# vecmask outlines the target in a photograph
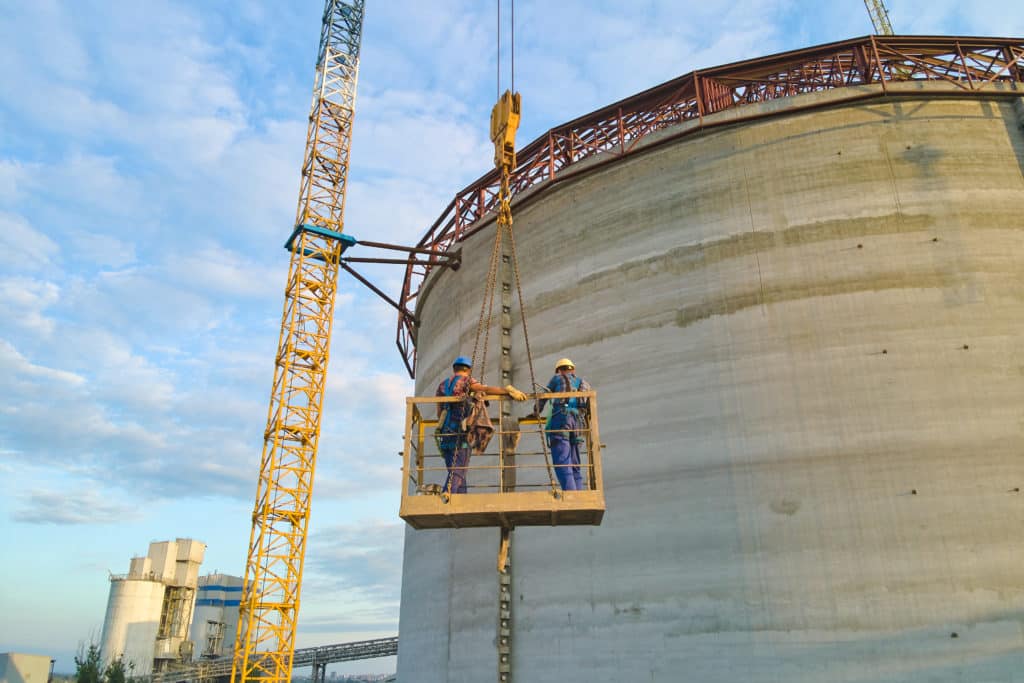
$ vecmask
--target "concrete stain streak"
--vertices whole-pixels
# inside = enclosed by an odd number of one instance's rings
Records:
[[[758,290],[724,297],[719,300],[681,307],[676,310],[675,324],[680,327],[686,327],[715,315],[733,314],[746,309],[764,304],[772,304],[811,298],[906,289],[937,289],[955,286],[959,278],[951,273],[927,273],[910,276],[902,272],[893,272],[868,279],[857,277],[805,283],[799,286],[788,287],[766,286],[763,300]]]
[[[579,291],[600,291],[618,287],[628,282],[642,279],[653,274],[664,273],[679,276],[697,271],[723,261],[750,256],[776,248],[810,244],[815,242],[838,241],[884,235],[915,233],[926,233],[935,227],[935,218],[926,215],[905,217],[901,220],[878,217],[870,221],[861,218],[839,219],[789,227],[785,230],[746,232],[704,242],[676,247],[662,253],[628,261],[584,276],[571,288],[539,294],[532,306],[540,310],[577,300]],[[837,249],[847,249],[856,245],[842,244]]]

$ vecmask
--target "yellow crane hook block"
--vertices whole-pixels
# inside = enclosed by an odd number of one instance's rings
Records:
[[[515,138],[521,115],[521,94],[506,90],[500,97],[492,109],[490,127],[490,137],[495,146],[495,155],[494,159],[496,167],[500,169],[504,168],[510,171],[516,167]]]

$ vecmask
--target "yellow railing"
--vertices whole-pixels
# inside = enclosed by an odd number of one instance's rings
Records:
[[[439,431],[439,415],[448,405],[463,400],[457,397],[408,397],[403,456],[402,517],[418,528],[426,526],[500,526],[512,524],[598,524],[604,507],[600,438],[598,428],[596,391],[533,394],[526,403],[513,404],[512,409],[521,413],[530,411],[538,399],[552,400],[574,398],[588,409],[579,411],[578,428],[568,436],[578,441],[579,463],[560,464],[553,462],[548,439],[557,434],[566,434],[566,430],[547,429],[546,418],[533,415],[512,418],[501,424],[502,403],[511,399],[504,396],[487,396],[488,411],[494,430],[486,449],[479,451],[472,448],[464,470],[466,493],[455,492],[446,487],[449,472],[440,447],[440,439],[448,434]],[[563,491],[559,484],[558,469],[566,476],[577,466],[582,480],[582,490]],[[445,517],[444,523],[428,524],[421,515]],[[589,516],[558,514],[573,511],[591,511]]]

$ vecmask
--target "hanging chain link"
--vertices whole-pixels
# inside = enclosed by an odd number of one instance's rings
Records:
[[[529,338],[526,308],[521,286],[521,279],[514,235],[511,225],[511,213],[509,209],[509,223],[508,227],[511,259],[515,276],[516,287],[522,321],[524,340],[530,375],[531,387],[531,394],[538,386],[536,380]],[[541,443],[550,483],[552,495],[558,497],[558,487],[546,439],[542,431]]]
[[[493,306],[504,233],[508,233],[511,260],[523,329],[525,347],[530,376],[531,394],[538,387],[529,339],[526,307],[522,291],[522,279],[518,259],[513,228],[513,221],[510,203],[510,173],[507,167],[502,167],[499,194],[499,205],[497,211],[495,237],[477,325],[472,358],[475,370],[479,368],[478,380],[484,382],[491,326],[493,321]],[[552,493],[556,498],[559,494],[557,480],[555,476],[547,443],[542,431],[541,445]],[[479,364],[477,362],[478,354],[481,350],[481,335],[483,339],[482,351]]]
[[[526,309],[521,286],[521,278],[517,256],[515,240],[513,232],[511,228],[511,217],[508,230],[509,236],[511,259],[514,271],[516,287],[522,321],[525,346],[530,374],[531,388],[536,388],[537,386],[529,338]]]
[[[479,367],[479,381],[484,381],[492,315],[494,293],[495,293],[501,249],[502,231],[499,223],[496,236],[491,255],[476,331],[472,356],[472,360],[475,374]],[[477,361],[481,335],[484,339],[481,361],[478,366]]]

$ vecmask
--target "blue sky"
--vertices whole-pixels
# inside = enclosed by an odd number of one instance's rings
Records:
[[[203,570],[242,574],[287,264],[283,246],[293,219],[319,33],[322,2],[0,0],[0,395],[0,533],[5,548],[0,577],[0,650],[51,654],[67,672],[79,642],[100,634],[108,590],[107,571],[125,572],[131,555],[144,554],[149,541],[191,536],[209,544]],[[459,189],[487,170],[491,160],[486,125],[495,94],[495,2],[367,0],[346,224],[348,232],[365,239],[413,243]],[[403,397],[412,390],[395,347],[393,311],[349,278],[340,287],[298,640],[299,647],[395,634],[397,628],[403,530],[397,511]],[[517,5],[516,85],[525,100],[521,145],[556,124],[696,68],[871,33],[862,0],[834,2],[751,0],[687,2],[521,1]],[[1024,36],[1023,6],[986,0],[965,5],[947,0],[890,0],[891,18],[898,32]],[[400,270],[368,270],[386,291],[398,292]],[[393,660],[339,665],[338,671],[393,671]]]

